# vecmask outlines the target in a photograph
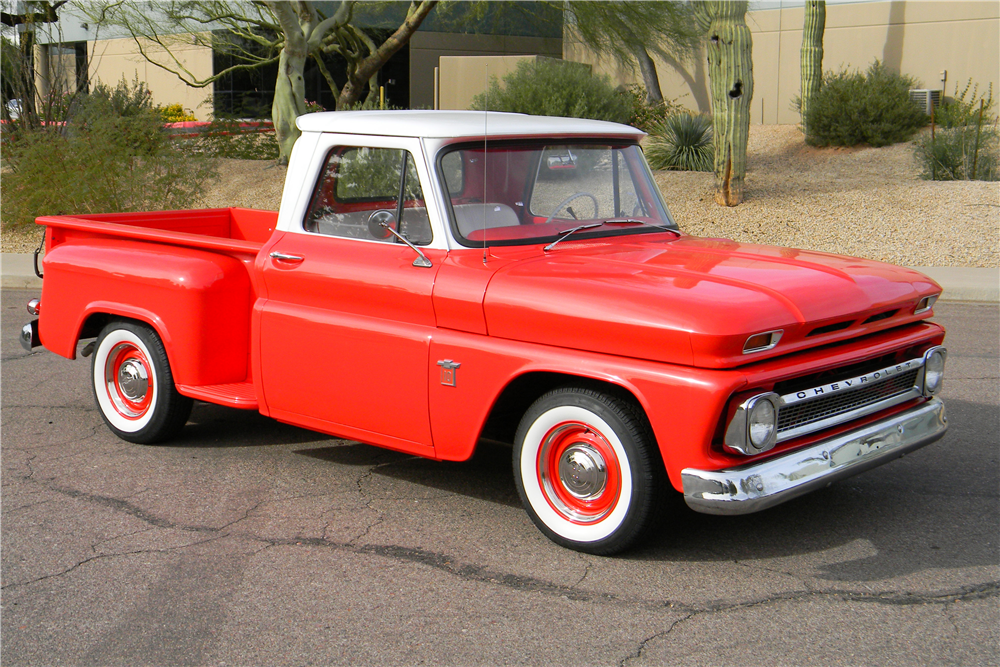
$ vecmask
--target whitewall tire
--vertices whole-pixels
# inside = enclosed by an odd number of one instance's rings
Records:
[[[644,416],[628,401],[603,392],[584,387],[566,387],[549,392],[534,402],[525,414],[517,431],[514,448],[514,473],[516,486],[529,516],[540,530],[558,544],[584,552],[607,555],[626,549],[642,537],[653,523],[664,482],[663,467]]]
[[[162,441],[176,434],[186,422],[192,406],[192,400],[177,393],[164,346],[154,330],[145,325],[129,321],[114,321],[105,326],[98,338],[92,361],[92,384],[97,405],[104,421],[118,437],[131,442],[146,444]]]

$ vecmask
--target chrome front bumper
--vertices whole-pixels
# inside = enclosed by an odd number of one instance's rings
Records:
[[[708,471],[689,468],[681,471],[685,503],[698,512],[724,515],[752,513],[770,507],[885,463],[933,442],[943,436],[947,428],[944,404],[936,397],[921,405],[860,428],[759,463],[717,471]]]

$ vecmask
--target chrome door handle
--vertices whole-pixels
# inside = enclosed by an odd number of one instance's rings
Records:
[[[292,255],[275,251],[271,252],[269,256],[273,259],[281,261],[292,262],[300,262],[304,260],[304,257],[300,256]]]

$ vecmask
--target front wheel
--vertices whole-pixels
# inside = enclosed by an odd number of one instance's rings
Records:
[[[92,384],[97,405],[106,424],[119,437],[129,442],[148,444],[165,440],[176,434],[185,424],[193,406],[192,399],[180,395],[175,388],[166,352],[158,335],[146,325],[127,321],[117,321],[107,324],[99,335],[92,363]]]
[[[513,456],[515,484],[528,514],[539,529],[556,543],[575,550],[601,555],[609,555],[626,549],[642,537],[652,525],[664,486],[662,465],[651,434],[641,413],[628,402],[602,392],[582,387],[567,387],[551,391],[535,401],[522,418],[515,440]]]

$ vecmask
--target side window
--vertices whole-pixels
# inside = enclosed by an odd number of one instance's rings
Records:
[[[390,243],[399,241],[382,224],[386,224],[417,246],[431,243],[432,235],[423,194],[412,155],[406,150],[363,147],[338,147],[330,151],[303,222],[305,231],[332,236],[382,241]]]

